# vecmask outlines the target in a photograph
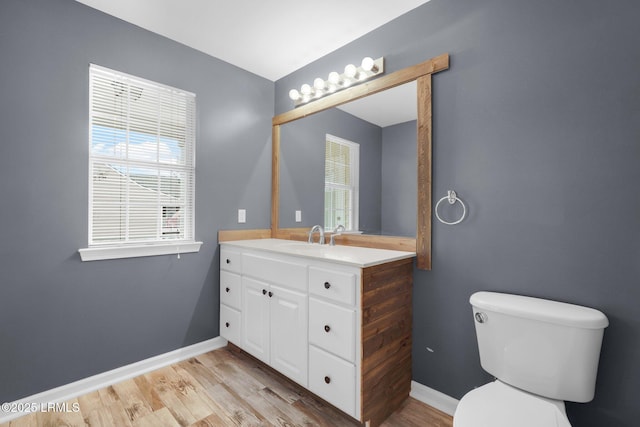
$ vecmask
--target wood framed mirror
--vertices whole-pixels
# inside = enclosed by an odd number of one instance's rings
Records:
[[[338,244],[410,251],[416,251],[418,269],[431,270],[431,219],[432,199],[431,192],[432,156],[432,87],[431,75],[449,68],[449,54],[444,54],[418,64],[341,91],[276,116],[272,119],[272,180],[271,203],[271,237],[299,240],[307,239],[308,228],[280,228],[280,209],[281,126],[340,105],[402,85],[409,82],[417,82],[417,101],[417,195],[416,230],[415,237],[407,237],[361,234],[344,234],[336,238]]]

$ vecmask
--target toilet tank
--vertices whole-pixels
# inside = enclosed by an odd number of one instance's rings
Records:
[[[490,292],[476,292],[470,299],[473,310],[481,364],[483,369],[505,383],[535,394],[552,399],[579,402],[587,402],[593,400],[600,352],[604,329],[608,326],[608,320],[604,314],[594,309],[565,303],[529,297]]]

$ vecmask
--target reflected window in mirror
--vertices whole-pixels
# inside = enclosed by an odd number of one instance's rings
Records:
[[[346,231],[357,231],[359,214],[358,210],[359,190],[359,144],[342,138],[327,134],[325,148],[325,179],[324,202],[324,226],[326,230],[332,231],[339,225],[343,225]]]

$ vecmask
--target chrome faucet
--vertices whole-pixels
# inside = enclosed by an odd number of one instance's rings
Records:
[[[320,233],[320,237],[319,244],[322,245],[325,243],[324,240],[324,230],[322,226],[320,225],[314,225],[311,229],[308,236],[308,243],[311,244],[313,243],[313,234],[316,230]]]
[[[345,228],[344,226],[340,224],[334,229],[330,239],[330,246],[335,246],[335,236],[337,235],[341,235],[344,230],[345,232]]]

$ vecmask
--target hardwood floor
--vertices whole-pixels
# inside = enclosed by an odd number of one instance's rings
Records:
[[[276,372],[243,353],[231,348],[223,348],[87,394],[67,402],[67,411],[47,411],[30,414],[4,424],[0,427],[108,426],[121,427],[192,426],[196,427],[219,426],[360,426],[358,423]],[[451,417],[412,398],[408,398],[400,409],[394,413],[382,425],[386,427],[398,426],[407,427],[452,427]]]

